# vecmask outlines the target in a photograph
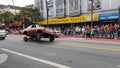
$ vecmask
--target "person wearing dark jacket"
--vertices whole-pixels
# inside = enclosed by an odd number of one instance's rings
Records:
[[[117,30],[118,32],[118,39],[120,36],[120,25]]]

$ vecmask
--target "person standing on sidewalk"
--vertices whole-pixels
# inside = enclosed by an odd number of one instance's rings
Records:
[[[87,26],[86,31],[86,36],[87,38],[91,38],[91,27]]]
[[[80,29],[81,31],[80,27],[77,26],[75,29],[76,35],[76,37],[79,37],[80,35]]]
[[[109,32],[109,26],[107,24],[104,28],[105,34],[105,38],[108,38]]]
[[[114,28],[111,24],[109,30],[110,34],[110,38],[113,38],[114,36]]]
[[[118,39],[120,36],[120,24],[117,30],[118,32]]]
[[[118,37],[118,29],[117,31],[118,27],[116,23],[114,26],[114,39],[117,39]]]
[[[83,26],[81,30],[82,32],[82,37],[85,37],[85,33],[86,35],[85,30],[85,26]]]
[[[104,38],[105,34],[104,27],[106,26],[102,25],[100,28],[100,37],[103,38]]]

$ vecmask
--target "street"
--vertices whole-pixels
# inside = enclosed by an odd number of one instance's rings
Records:
[[[55,41],[50,43],[48,39],[42,39],[39,41],[31,41],[25,42],[24,43],[22,34],[21,36],[8,35],[6,39],[4,40],[0,40],[0,68],[120,68],[120,42],[111,42],[105,41],[107,42],[101,41],[102,42],[87,40],[81,39],[77,40],[73,39],[68,40],[64,39],[55,39]]]

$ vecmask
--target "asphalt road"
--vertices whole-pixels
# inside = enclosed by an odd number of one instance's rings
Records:
[[[57,39],[53,42],[49,42],[48,39],[43,39],[40,41],[31,41],[25,42],[22,40],[23,36],[9,36],[5,39],[7,40],[0,40],[0,68],[120,68],[120,43],[116,42],[103,42],[84,40],[85,39],[77,40],[71,40]]]

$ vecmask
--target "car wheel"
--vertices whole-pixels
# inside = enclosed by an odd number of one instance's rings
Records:
[[[52,42],[54,41],[55,37],[54,36],[50,36],[50,37],[49,41]]]
[[[41,33],[37,33],[36,38],[36,40],[40,40],[41,38],[42,33],[41,35]]]
[[[5,37],[1,38],[4,40],[5,40]]]
[[[26,42],[29,40],[27,39],[29,38],[25,37],[22,39]]]

